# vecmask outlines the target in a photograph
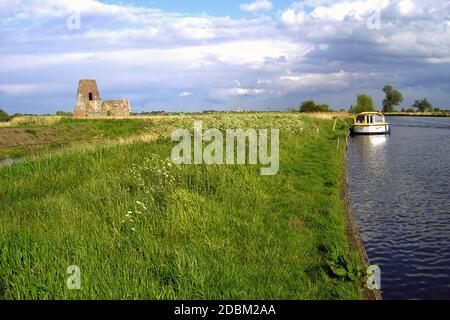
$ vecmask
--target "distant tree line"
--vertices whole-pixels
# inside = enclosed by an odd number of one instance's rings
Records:
[[[169,114],[165,111],[144,111],[140,112],[136,112],[130,114],[132,115],[139,116],[143,116],[160,115],[165,115]]]
[[[326,104],[317,104],[312,100],[309,100],[302,102],[300,106],[300,112],[328,112],[332,111],[328,105]]]
[[[392,85],[385,85],[383,88],[383,92],[385,93],[385,97],[382,103],[382,111],[386,113],[395,112],[397,107],[402,103],[404,99],[402,94],[399,90],[394,89]],[[357,94],[357,101],[355,106],[351,106],[349,112],[357,113],[368,112],[372,112],[376,111],[373,98],[369,95],[364,93]],[[445,110],[435,107],[425,98],[415,101],[413,105],[408,109],[402,108],[401,112],[447,112]],[[300,112],[333,112],[327,104],[317,104],[312,100],[308,100],[301,103],[300,108]],[[342,111],[346,109],[341,109]]]
[[[6,122],[11,120],[16,117],[22,116],[24,115],[20,113],[16,113],[12,115],[10,115],[4,110],[0,108],[0,122]]]
[[[0,107],[0,122],[6,122],[11,120],[16,117],[29,116],[39,116],[36,114],[31,114],[25,113],[27,114],[19,113],[15,113],[11,115],[8,115],[8,113],[2,109]],[[64,116],[68,117],[73,116],[73,113],[69,112],[61,111],[57,111],[56,114],[58,116]],[[51,116],[51,114],[40,114],[43,116]]]
[[[69,117],[73,116],[73,113],[72,112],[58,111],[56,113],[57,116],[64,116]]]

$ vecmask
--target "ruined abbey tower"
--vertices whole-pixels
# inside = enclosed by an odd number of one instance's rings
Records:
[[[129,116],[131,111],[129,101],[125,99],[113,100],[108,100],[102,101],[95,80],[80,80],[79,82],[76,103],[74,112],[74,116],[79,117],[112,116]]]

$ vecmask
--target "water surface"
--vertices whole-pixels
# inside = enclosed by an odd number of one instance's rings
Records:
[[[389,136],[357,136],[349,139],[348,166],[353,213],[357,220],[371,264],[381,265],[383,299],[450,299],[450,118],[389,117],[393,133]]]

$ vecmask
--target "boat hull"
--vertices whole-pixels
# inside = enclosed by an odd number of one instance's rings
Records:
[[[352,134],[358,135],[362,135],[383,134],[390,134],[391,129],[389,124],[384,124],[380,125],[354,125],[351,130]]]

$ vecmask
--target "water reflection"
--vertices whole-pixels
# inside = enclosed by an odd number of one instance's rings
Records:
[[[387,139],[387,135],[373,135],[368,137],[370,142],[373,146],[380,146],[386,143]]]
[[[386,154],[386,150],[385,146],[388,139],[388,135],[373,135],[369,136],[365,135],[363,136],[354,136],[351,140],[352,146],[355,150],[355,154],[358,158],[361,163],[370,163],[370,167],[374,172],[378,170],[382,170],[385,164]]]
[[[421,119],[400,117],[389,119],[393,126],[393,134],[385,136],[355,136],[349,140],[348,168],[353,212],[358,222],[371,263],[382,265],[383,296],[386,299],[450,299],[450,201],[450,118],[433,118]]]

